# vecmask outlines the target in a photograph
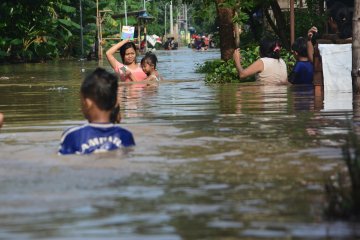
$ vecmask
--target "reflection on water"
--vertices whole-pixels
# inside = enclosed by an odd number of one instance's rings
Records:
[[[360,238],[359,224],[341,221],[331,222],[323,218],[324,196],[323,184],[326,178],[344,167],[341,154],[341,146],[349,129],[347,120],[358,114],[348,107],[333,107],[316,89],[298,86],[261,86],[254,84],[205,85],[201,74],[194,74],[194,65],[208,59],[220,57],[218,51],[194,52],[188,49],[177,51],[158,51],[159,70],[166,79],[158,86],[125,85],[119,88],[121,105],[122,125],[134,133],[137,146],[130,152],[119,151],[89,156],[58,156],[56,153],[62,131],[71,126],[84,123],[80,110],[78,90],[83,77],[99,64],[92,62],[66,62],[0,66],[0,110],[6,113],[6,123],[0,134],[0,239],[148,239],[351,239]],[[111,69],[104,61],[101,66]]]

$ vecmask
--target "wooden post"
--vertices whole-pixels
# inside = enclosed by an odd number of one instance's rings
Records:
[[[103,48],[102,44],[103,46],[102,31],[102,25],[101,14],[99,20],[100,21],[99,24],[99,59],[102,59],[103,52]]]
[[[239,48],[240,46],[240,28],[238,23],[234,23],[234,34],[235,48]]]
[[[352,44],[352,76],[353,94],[360,94],[360,0],[354,0],[354,4],[353,23]]]
[[[290,0],[290,46],[292,45],[295,40],[295,14],[294,7],[295,3],[294,0]]]
[[[100,27],[100,22],[99,5],[98,0],[96,0],[96,24],[97,32],[98,50],[97,55],[98,53],[98,59],[101,59],[102,57],[102,53],[101,40],[101,36],[100,36],[101,34],[100,29],[99,25]]]
[[[144,19],[144,42],[145,40],[144,53],[148,52],[147,51],[147,31],[146,26],[146,22]]]
[[[140,52],[141,48],[141,31],[140,33],[141,29],[141,24],[139,18],[138,21],[138,48]]]
[[[240,46],[240,28],[238,23],[234,23],[234,36],[235,44],[235,48],[239,48]],[[238,14],[235,10],[234,15],[236,18],[238,15]]]

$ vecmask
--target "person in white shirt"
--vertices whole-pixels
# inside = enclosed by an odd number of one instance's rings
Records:
[[[276,40],[268,40],[266,39],[261,41],[260,46],[260,58],[253,63],[245,69],[241,66],[241,58],[240,49],[236,49],[233,54],[233,60],[234,58],[236,68],[240,79],[255,75],[257,81],[265,85],[272,85],[287,84],[287,77],[288,77],[286,64],[283,59],[280,58],[280,54],[281,46],[280,42]]]

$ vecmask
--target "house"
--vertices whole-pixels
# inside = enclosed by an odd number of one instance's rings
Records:
[[[278,0],[278,4],[279,3],[281,9],[289,9],[290,7],[290,1],[288,0]],[[306,6],[306,2],[305,0],[301,0],[299,1],[294,1],[295,3],[295,7],[297,8],[301,8]]]

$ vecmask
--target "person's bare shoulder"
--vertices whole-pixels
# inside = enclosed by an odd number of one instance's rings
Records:
[[[0,129],[2,127],[4,119],[4,116],[1,112],[0,114]]]

